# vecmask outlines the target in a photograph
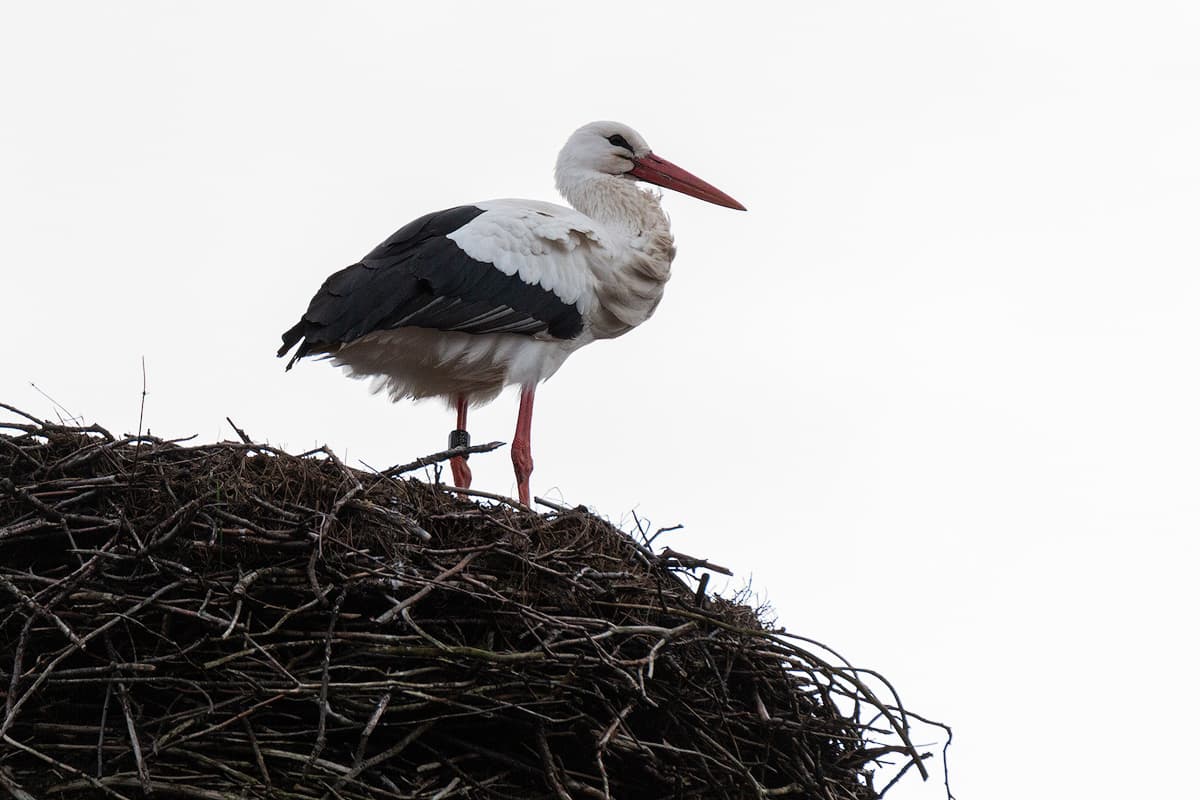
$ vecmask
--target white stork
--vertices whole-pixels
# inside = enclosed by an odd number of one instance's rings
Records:
[[[533,469],[530,441],[535,386],[553,375],[572,352],[595,340],[618,337],[648,319],[659,305],[675,251],[668,221],[656,192],[641,189],[636,182],[644,181],[726,207],[745,210],[734,198],[652,152],[641,135],[624,124],[599,120],[573,132],[558,156],[555,172],[557,188],[573,208],[532,200],[492,200],[434,212],[408,223],[357,263],[328,277],[297,324],[283,334],[279,357],[296,347],[287,368],[306,355],[324,355],[355,377],[375,378],[374,390],[385,389],[392,400],[441,397],[457,410],[457,427],[451,434],[450,447],[469,444],[466,426],[467,406],[488,403],[507,385],[521,386],[519,414],[511,451],[521,503],[529,504],[529,478]],[[472,475],[463,456],[450,461],[456,487],[469,488]]]

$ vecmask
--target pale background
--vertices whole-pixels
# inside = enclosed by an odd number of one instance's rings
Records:
[[[0,400],[50,418],[58,412],[32,383],[74,414],[120,431],[137,431],[144,355],[149,379],[145,422],[156,435],[231,438],[227,414],[253,436],[296,450],[327,443],[351,462],[384,466],[442,448],[453,419],[437,404],[392,406],[323,363],[305,363],[286,375],[272,353],[325,275],[353,261],[415,215],[492,196],[553,198],[552,161],[569,132],[593,118],[633,124],[659,153],[718,185],[750,208],[739,214],[676,195],[665,198],[679,244],[674,277],[658,316],[630,336],[579,352],[537,396],[534,492],[631,524],[633,510],[656,526],[686,524],[659,542],[730,566],[775,608],[780,622],[890,676],[909,706],[955,727],[950,769],[958,798],[1196,796],[1195,791],[1197,529],[1200,524],[1200,277],[1200,6],[1193,2],[617,3],[29,3],[0,5]],[[475,441],[511,438],[516,399],[509,394],[471,419]],[[514,490],[506,453],[472,459],[477,488]],[[940,773],[927,784],[908,777],[892,798],[941,798]]]

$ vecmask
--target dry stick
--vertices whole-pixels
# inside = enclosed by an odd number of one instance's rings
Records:
[[[8,767],[0,766],[0,787],[8,792],[14,800],[38,800],[34,796],[25,791],[13,778]]]
[[[141,449],[145,402],[147,394],[147,381],[145,359],[144,354],[141,358],[142,375],[143,381],[139,409],[139,413],[137,442],[132,462],[132,468],[136,471],[137,464]]]
[[[948,764],[948,749],[952,742],[953,736],[953,732],[950,726],[927,718],[913,711],[906,711],[906,715],[917,719],[924,723],[940,728],[947,733],[947,738],[943,745],[942,751],[944,776],[944,784],[948,800],[955,800],[954,796],[951,791],[949,783]],[[890,782],[889,785],[894,784],[898,778]]]
[[[182,736],[170,741],[166,735],[157,743],[157,747],[160,751],[165,750],[169,747],[175,747],[186,742],[217,731],[243,719],[247,718],[260,708],[267,706],[294,693],[290,691],[283,691],[257,703],[227,719],[196,732]]]
[[[701,577],[695,593],[695,601],[696,605],[702,608],[706,605],[706,590],[711,574],[710,572],[705,572]]]
[[[652,547],[653,543],[661,534],[675,531],[683,529],[684,525],[682,524],[676,524],[676,525],[664,527],[660,527],[654,534],[645,539],[644,545],[648,548]]]
[[[127,729],[139,779],[143,790],[148,796],[150,792],[150,775],[143,758],[139,739],[133,718],[128,694],[124,682],[117,681],[118,696],[125,717]]]
[[[597,751],[596,756],[597,767],[600,773],[602,782],[603,790],[602,796],[603,800],[612,800],[610,782],[608,776],[607,769],[605,765],[602,751]]]
[[[248,436],[244,430],[235,424],[229,416],[225,417],[229,424],[242,441],[243,444],[250,445],[254,445],[253,440]]]
[[[246,787],[251,785],[252,779],[249,773],[235,768],[232,764],[243,766],[242,762],[233,760],[225,756],[219,759],[215,759],[196,751],[187,750],[179,753],[184,757],[192,760],[206,767],[213,769],[222,774],[227,776],[240,787]],[[172,781],[176,780],[173,775]],[[243,797],[245,793],[243,789]]]
[[[635,702],[629,701],[613,720],[603,734],[597,744],[597,751],[603,751],[607,746],[609,741],[617,729],[623,722],[625,718],[635,707]]]
[[[284,624],[290,620],[292,616],[303,613],[318,605],[323,607],[327,607],[328,601],[325,595],[332,591],[334,587],[330,585],[322,590],[318,585],[315,590],[319,593],[313,599],[298,607],[290,610],[279,618],[271,627],[262,632],[262,635],[270,636],[275,634],[281,629]],[[315,571],[312,576],[315,586]]]
[[[455,487],[451,493],[481,497],[503,503],[516,509],[527,512],[532,512],[531,508],[515,499],[498,494],[481,490]]]
[[[318,604],[324,608],[328,608],[328,601],[326,597],[332,586],[322,589],[318,580],[316,572],[316,566],[320,555],[319,537],[318,539],[318,546],[311,549],[306,567],[306,575],[311,589]]]
[[[415,593],[404,600],[399,602],[386,612],[375,618],[375,622],[385,625],[410,606],[427,596],[445,580],[461,572],[483,551],[475,551],[468,554],[456,564],[435,577],[431,582]]]
[[[787,650],[801,655],[829,675],[838,677],[850,684],[865,699],[882,713],[904,744],[909,757],[917,762],[918,769],[924,779],[928,779],[928,773],[922,762],[921,756],[912,742],[908,732],[908,726],[904,724],[893,715],[892,708],[883,703],[854,673],[868,671],[842,668],[828,663],[809,651],[782,641],[780,635],[770,631],[750,629],[731,624],[707,614],[702,614],[680,608],[671,611],[680,616],[705,620],[711,624],[745,636],[767,639]],[[903,714],[903,709],[897,709]]]
[[[226,628],[220,637],[223,640],[228,638],[236,627],[239,618],[242,610],[242,605],[243,601],[240,597],[236,602],[234,612]]]
[[[575,511],[586,510],[585,506],[579,506],[572,508],[553,502],[535,495],[534,499],[535,503],[548,507],[555,511],[562,513],[570,513]]]
[[[407,626],[414,631],[423,639],[429,642],[443,652],[449,651],[449,645],[434,637],[421,628],[412,617],[408,608],[403,608],[400,613]]]
[[[355,753],[353,767],[358,767],[364,758],[368,741],[387,708],[392,698],[392,691],[387,691],[379,700],[374,711],[361,732],[360,741]]]
[[[666,546],[659,557],[667,562],[674,561],[686,569],[706,569],[729,576],[733,575],[732,571],[725,567],[710,562],[704,559],[693,557]]]
[[[350,781],[356,779],[362,772],[390,759],[398,755],[435,725],[435,721],[427,721],[408,733],[402,740],[395,745],[356,765],[348,771],[323,795],[322,800],[326,800],[340,788]]]
[[[103,782],[67,764],[61,762],[37,750],[11,738],[8,733],[0,734],[0,740],[39,759],[55,768],[67,773],[78,776],[81,781],[119,800],[129,800],[131,799],[113,790]]]
[[[24,605],[37,615],[46,619],[51,622],[76,646],[82,648],[82,642],[76,633],[58,616],[29,597],[10,581],[0,574],[0,584],[12,594]]]
[[[887,678],[875,670],[850,666],[847,660],[831,648],[818,641],[781,630],[772,634],[778,637],[792,639],[809,643],[821,648],[836,657],[845,665],[844,670],[848,673],[869,675],[882,683],[891,694],[895,702],[895,708],[903,725],[897,723],[881,703],[877,706],[910,747],[910,756],[918,761],[918,769],[924,779],[928,779],[928,774],[915,749],[908,740],[909,727],[907,717],[911,715],[925,722],[941,727],[950,733],[948,726],[926,720],[908,711],[901,702],[897,691]],[[945,744],[948,748],[949,741]]]
[[[429,799],[432,800],[443,800],[451,794],[459,785],[462,781],[462,777],[456,776],[436,794]]]
[[[44,464],[33,457],[11,442],[7,436],[0,436],[0,441],[9,451],[14,453],[24,461],[32,465],[35,469],[40,470],[44,468]],[[0,479],[0,488],[6,492],[10,490],[12,483],[8,478]],[[11,423],[0,422],[0,428],[10,428],[23,429],[27,427]],[[0,527],[0,540],[11,533],[10,526]]]
[[[216,494],[214,489],[181,505],[147,534],[145,544],[141,546],[137,554],[141,556],[160,548],[173,539],[189,519],[185,519]]]
[[[244,638],[254,649],[268,660],[275,668],[277,672],[283,675],[293,683],[293,688],[302,686],[304,683],[297,678],[265,648],[261,645],[245,629]]]
[[[452,448],[419,458],[406,464],[393,466],[377,472],[386,477],[393,477],[458,457],[472,454],[490,452],[507,444],[500,441],[494,441],[484,444]]]
[[[21,499],[43,512],[48,517],[64,525],[71,522],[108,527],[121,527],[120,520],[92,515],[63,512],[49,505],[24,488],[15,486],[6,477],[4,487],[8,493]]]
[[[96,748],[97,754],[97,763],[96,778],[102,777],[104,765],[104,743],[107,726],[108,707],[111,700],[112,688],[112,682],[107,682],[106,687],[105,696],[101,710],[101,714],[98,729],[98,736]]]
[[[172,795],[197,800],[243,800],[247,795],[243,792],[225,792],[194,787],[175,781],[168,782],[154,781],[151,785],[151,790],[166,796]],[[100,781],[85,775],[86,780],[96,782],[102,789],[118,798],[125,798],[109,787],[109,784],[114,785],[135,787],[139,785],[136,778],[117,775]],[[82,788],[80,780],[76,782],[50,787],[54,793],[65,796],[67,792]]]
[[[537,733],[538,748],[543,762],[545,773],[548,781],[560,800],[572,800],[558,774],[557,769],[550,751],[544,729],[539,726]]]
[[[581,793],[589,797],[596,798],[596,800],[611,800],[605,792],[583,783],[568,776],[565,784],[567,788]]]
[[[0,735],[7,739],[7,733],[14,722],[18,711],[34,694],[50,675],[58,664],[85,646],[87,642],[127,618],[132,617],[163,595],[181,585],[184,581],[175,581],[160,588],[149,597],[144,599],[124,612],[113,616],[110,620],[93,630],[79,640],[79,644],[67,648],[44,667],[32,684],[13,705],[0,728]]]
[[[61,404],[47,393],[40,388],[36,383],[30,382],[30,386],[49,401],[55,408],[55,413],[59,415],[59,422],[61,427],[68,427],[67,422],[75,423],[78,419],[80,421],[83,419],[73,414]],[[65,421],[59,411],[59,409],[67,414]]]
[[[0,403],[0,407],[18,415],[26,419],[40,427],[44,425],[43,421],[13,406],[4,403]]]
[[[330,512],[326,515],[318,532],[317,545],[317,552],[323,554],[323,543],[326,535],[332,526],[344,505],[363,491],[363,485],[337,456],[325,445],[322,449],[352,484],[350,489],[341,495],[335,502]]]
[[[45,467],[43,472],[50,473],[56,471],[63,472],[70,468],[75,469],[98,458],[102,455],[115,453],[125,446],[145,440],[157,444],[157,440],[152,437],[127,436],[121,439],[112,439],[102,442],[95,442],[83,448],[59,461]]]
[[[248,716],[242,720],[256,763],[262,776],[264,785],[268,787],[272,787],[272,781],[260,748],[251,722]]]
[[[327,717],[330,709],[328,703],[330,663],[332,659],[332,650],[333,632],[336,625],[340,609],[346,597],[346,591],[344,587],[333,603],[329,613],[329,622],[326,632],[322,665],[321,686],[320,693],[318,697],[319,713],[318,728],[316,740],[310,756],[302,771],[302,777],[306,778],[310,769],[322,752],[326,743]]]

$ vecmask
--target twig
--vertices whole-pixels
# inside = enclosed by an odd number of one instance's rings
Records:
[[[479,550],[466,555],[456,564],[438,575],[424,587],[404,600],[396,603],[392,608],[375,618],[375,622],[381,624],[388,624],[401,612],[428,596],[435,589],[446,580],[460,573],[479,555]]]
[[[152,792],[150,786],[151,782],[150,774],[144,760],[127,690],[124,681],[117,680],[116,684],[118,697],[126,723],[127,731],[142,791],[148,795]],[[121,662],[110,639],[106,634],[105,640],[110,659],[114,665]]]
[[[9,793],[14,800],[38,800],[26,791],[14,780],[9,768],[5,766],[0,766],[0,787]]]
[[[268,787],[272,787],[272,781],[260,748],[258,742],[253,726],[249,717],[245,717],[242,721],[244,730],[251,745],[255,761],[263,780],[264,785]]]
[[[331,787],[324,797],[328,798],[330,794],[366,770],[395,757],[401,753],[433,727],[434,722],[430,721],[422,724],[410,732],[396,744],[349,770]]]
[[[43,421],[13,406],[4,403],[0,403],[0,407],[6,410],[16,414],[30,421],[36,426],[41,426]]]
[[[552,789],[561,800],[572,800],[558,774],[558,769],[551,754],[544,729],[539,727],[537,731],[537,739],[538,747],[543,763],[546,777]]]
[[[142,443],[144,412],[147,393],[147,380],[145,360],[144,354],[141,358],[142,378],[142,388],[139,407],[139,414],[137,434],[137,441],[133,457],[133,471],[136,471],[137,464],[141,449]]]
[[[339,469],[350,484],[350,488],[339,496],[329,513],[325,517],[319,530],[317,541],[317,553],[323,553],[323,544],[325,537],[345,504],[359,495],[363,490],[363,485],[342,461],[326,446],[322,448],[328,457]]]
[[[569,513],[582,510],[586,511],[586,507],[580,506],[573,508],[553,502],[541,497],[535,496],[534,499],[535,503],[545,506],[561,513]]]
[[[60,414],[59,422],[64,425],[69,423],[73,424],[77,422],[81,419],[73,414],[61,404],[31,381],[30,386],[50,402],[55,408],[56,413],[60,410],[67,415],[65,420]]]
[[[455,494],[462,494],[490,499],[507,505],[519,510],[532,513],[532,509],[515,499],[499,494],[476,489],[455,487],[451,492]]]
[[[706,590],[711,574],[710,572],[706,572],[701,575],[695,594],[695,601],[696,605],[702,608],[706,606]]]
[[[713,563],[705,559],[697,558],[674,550],[667,546],[658,557],[668,563],[673,562],[679,566],[689,569],[706,569],[729,576],[734,575],[730,569]]]
[[[647,548],[651,547],[656,539],[662,534],[672,532],[683,529],[683,524],[676,524],[676,525],[664,527],[660,527],[654,534],[645,539],[645,544]]]
[[[69,765],[55,759],[35,749],[15,740],[6,733],[0,736],[0,740],[19,750],[25,752],[63,772],[78,776],[81,781],[119,800],[129,800],[131,799],[113,790],[103,782]]]
[[[455,457],[481,453],[490,452],[503,446],[506,442],[495,441],[484,444],[452,448],[419,458],[406,464],[392,466],[379,472],[379,474],[389,477],[393,477],[442,462],[447,461]]]
[[[249,445],[254,445],[254,443],[244,430],[234,423],[228,415],[226,419],[228,423],[244,444]]]
[[[339,612],[346,596],[344,588],[334,601],[329,614],[329,621],[325,638],[321,677],[321,686],[318,702],[319,713],[317,735],[311,754],[302,772],[302,776],[307,777],[309,770],[321,754],[324,749],[326,741],[327,721],[329,710],[329,673],[332,656],[333,632],[337,622]]]

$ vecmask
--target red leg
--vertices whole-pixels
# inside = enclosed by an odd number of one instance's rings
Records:
[[[518,486],[519,500],[526,505],[530,505],[529,478],[533,470],[533,463],[530,438],[535,387],[522,388],[517,425],[511,450],[512,459]]]
[[[459,488],[470,488],[472,476],[466,457],[459,456],[451,459],[451,465],[455,486]],[[459,395],[456,401],[457,409],[457,429],[465,432],[466,428],[468,401],[467,395]]]

